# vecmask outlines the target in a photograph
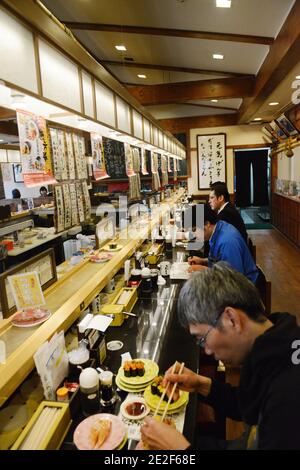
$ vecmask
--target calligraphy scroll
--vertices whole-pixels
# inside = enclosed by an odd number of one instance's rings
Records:
[[[219,134],[197,135],[197,149],[198,171],[198,189],[202,190],[209,189],[211,184],[215,181],[222,181],[226,182],[226,133],[221,133]]]

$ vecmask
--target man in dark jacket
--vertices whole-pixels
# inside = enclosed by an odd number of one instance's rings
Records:
[[[197,339],[200,346],[204,347],[206,354],[214,355],[215,359],[223,361],[225,365],[242,366],[239,386],[235,387],[197,374],[186,368],[181,375],[171,372],[171,367],[166,374],[163,385],[177,383],[180,389],[198,393],[202,401],[211,405],[225,416],[245,423],[246,434],[237,447],[237,441],[223,441],[223,448],[228,449],[240,448],[249,449],[300,449],[300,435],[299,431],[300,411],[300,330],[295,317],[285,313],[272,314],[268,319],[264,314],[264,308],[255,287],[243,275],[219,262],[212,268],[196,274],[186,282],[181,291],[178,303],[179,319]],[[186,449],[191,445],[184,436],[175,430],[150,418],[146,418],[142,431],[142,439],[153,449]]]
[[[217,219],[222,220],[234,226],[240,233],[246,242],[247,244],[247,234],[244,222],[239,212],[236,208],[230,201],[230,197],[227,186],[222,183],[218,183],[211,185],[211,190],[209,196],[209,202],[211,209],[217,213]]]

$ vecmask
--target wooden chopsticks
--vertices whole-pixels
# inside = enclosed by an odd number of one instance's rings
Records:
[[[171,402],[176,389],[178,384],[176,381],[173,385],[173,387],[167,403],[164,410],[161,420],[162,422],[167,414],[168,408]],[[167,390],[171,382],[167,382],[167,385],[162,394],[159,401],[154,414],[154,417],[158,414],[159,410],[164,398]],[[184,366],[184,361],[180,366],[180,368],[178,374],[179,375],[183,372]],[[174,374],[178,363],[177,364],[177,360],[173,366],[171,373]]]

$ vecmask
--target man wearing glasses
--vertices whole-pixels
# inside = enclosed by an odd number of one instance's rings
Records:
[[[263,305],[255,286],[240,273],[230,268],[224,263],[218,263],[211,268],[194,274],[183,286],[178,301],[178,313],[181,324],[186,327],[208,354],[230,366],[241,366],[240,385],[235,387],[195,373],[185,367],[181,375],[171,373],[171,367],[165,375],[163,385],[178,383],[179,389],[198,393],[200,400],[212,406],[225,417],[244,422],[246,431],[241,439],[233,441],[213,441],[216,449],[300,449],[300,435],[299,431],[300,413],[300,361],[295,361],[295,346],[300,341],[300,329],[294,316],[286,313],[275,313],[266,318]],[[142,440],[153,449],[183,450],[189,448],[190,444],[177,430],[147,417],[142,430]],[[199,442],[197,448],[208,448]]]

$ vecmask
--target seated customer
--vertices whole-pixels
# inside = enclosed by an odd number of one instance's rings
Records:
[[[226,184],[218,182],[211,185],[211,190],[209,196],[209,204],[212,210],[216,211],[218,220],[223,220],[231,224],[239,231],[246,242],[247,242],[247,234],[244,222],[239,212],[236,208],[230,201],[230,196]]]
[[[47,197],[48,193],[47,188],[45,186],[41,186],[39,190],[41,198],[42,197]]]
[[[19,199],[21,198],[21,194],[19,190],[16,188],[12,190],[12,198],[15,199]]]
[[[215,449],[300,449],[300,435],[299,431],[300,413],[300,375],[293,346],[300,337],[300,329],[297,325],[295,317],[287,313],[276,313],[267,318],[264,314],[264,309],[254,285],[238,272],[220,263],[210,269],[196,274],[186,282],[181,291],[178,302],[178,313],[181,324],[189,329],[190,333],[196,337],[200,346],[204,348],[206,353],[232,366],[241,366],[240,384],[236,387],[199,375],[186,368],[181,375],[171,373],[171,367],[164,377],[163,385],[177,383],[180,389],[199,394],[199,398],[224,416],[244,422],[246,428],[242,439],[235,441],[215,441]],[[189,448],[189,442],[182,434],[169,426],[147,417],[141,429],[142,439],[151,449],[181,450]],[[205,449],[203,441],[196,447]]]
[[[209,242],[209,253],[208,258],[202,258],[195,256],[189,258],[188,261],[190,265],[189,272],[198,271],[212,266],[219,261],[226,261],[232,267],[246,276],[251,281],[254,283],[258,280],[258,271],[250,253],[249,249],[241,235],[235,227],[222,220],[218,221],[216,213],[210,209],[209,205],[204,205],[204,240]]]

